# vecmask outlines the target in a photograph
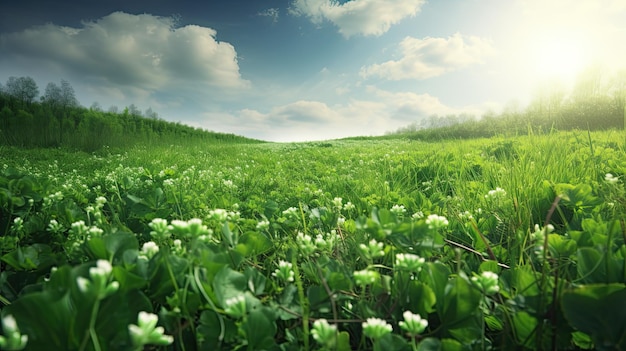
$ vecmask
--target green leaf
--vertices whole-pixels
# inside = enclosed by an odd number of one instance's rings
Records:
[[[138,242],[136,237],[134,234],[125,232],[116,232],[104,236],[103,238],[106,249],[114,260],[121,260],[125,251],[130,250],[138,250]]]
[[[603,283],[607,282],[606,268],[605,261],[606,257],[595,248],[583,247],[578,250],[577,255],[577,265],[578,275],[582,282],[587,283]]]
[[[37,271],[46,270],[56,264],[56,260],[52,252],[52,250],[48,245],[42,244],[35,244],[25,247],[19,247],[15,250],[1,257],[1,260],[8,264],[10,266],[19,271],[24,270],[39,270]]]
[[[427,283],[435,294],[436,298],[437,306],[436,304],[438,310],[441,311],[443,307],[444,303],[444,296],[450,273],[449,268],[445,265],[439,262],[430,262],[426,264],[426,269],[422,271],[421,276],[425,276],[423,280]]]
[[[443,324],[449,328],[469,318],[477,316],[478,306],[482,298],[482,293],[471,284],[465,276],[460,275],[449,281],[446,287],[442,308],[440,312],[440,316]]]
[[[212,310],[204,310],[200,316],[199,325],[197,329],[197,338],[199,346],[199,350],[212,351],[219,349],[223,349],[224,345],[221,344],[232,342],[237,338],[237,327],[232,319],[223,319],[223,326],[220,322],[218,314]],[[220,341],[220,336],[223,332],[223,339]]]
[[[273,244],[271,240],[265,235],[261,233],[255,232],[248,232],[239,237],[239,245],[237,245],[238,249],[240,245],[245,246],[245,250],[239,252],[245,256],[249,256],[258,255],[266,252],[272,248]]]
[[[534,337],[535,331],[537,327],[537,322],[536,318],[524,311],[519,311],[513,315],[513,327],[519,343],[524,346],[532,348],[534,344]]]
[[[626,302],[626,285],[614,283],[612,284],[597,284],[584,286],[576,289],[564,292],[561,301],[563,312],[566,318],[574,328],[591,336],[594,343],[598,349],[626,349]]]
[[[141,289],[147,285],[147,281],[142,277],[130,272],[124,268],[116,265],[113,269],[112,273],[116,281],[118,281],[120,285],[120,291],[125,292],[136,289]]]
[[[265,289],[267,278],[254,268],[249,266],[245,268],[244,274],[247,280],[248,289],[256,296],[263,294]]]
[[[232,270],[229,266],[224,266],[215,276],[212,283],[213,290],[215,293],[216,298],[220,306],[225,307],[225,301],[230,298],[242,295],[246,290],[248,281],[245,275],[239,272]]]
[[[380,339],[375,341],[374,350],[392,350],[396,351],[405,350],[410,350],[410,344],[403,338],[396,334],[391,333],[387,334]]]
[[[269,349],[275,344],[274,337],[276,333],[277,329],[275,321],[276,317],[272,310],[265,306],[261,306],[259,303],[258,307],[253,307],[246,319],[246,320],[242,327],[246,334],[247,342],[250,349],[255,350]]]
[[[422,316],[426,316],[431,313],[435,311],[434,307],[436,303],[436,298],[435,294],[431,288],[427,285],[421,282],[415,280],[411,280],[409,284],[407,291],[409,301],[408,305],[410,310]]]

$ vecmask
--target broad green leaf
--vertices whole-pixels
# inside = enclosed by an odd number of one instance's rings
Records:
[[[272,241],[265,235],[261,233],[257,232],[248,232],[239,237],[239,245],[237,245],[238,249],[240,245],[246,246],[244,252],[239,251],[245,256],[258,255],[264,253],[271,249],[273,245]]]
[[[563,293],[561,301],[563,312],[566,318],[574,328],[591,336],[593,341],[597,348],[606,350],[613,349],[626,349],[626,302],[626,285],[614,283],[612,284],[598,284],[583,286]]]
[[[336,351],[351,351],[350,338],[348,332],[343,331],[338,333],[337,338]]]
[[[240,295],[243,295],[247,287],[247,283],[248,281],[245,275],[239,272],[232,270],[229,266],[224,266],[215,276],[212,285],[217,300],[220,306],[225,307],[226,305],[226,300]]]
[[[247,280],[247,285],[249,290],[256,296],[264,294],[267,278],[263,275],[256,269],[252,267],[245,267],[244,274]]]

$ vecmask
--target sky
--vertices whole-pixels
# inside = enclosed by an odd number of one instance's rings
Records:
[[[581,71],[592,65],[617,72],[626,68],[626,0],[349,0],[152,0],[62,1],[24,0],[0,2],[0,81],[3,85],[10,76],[30,76],[36,80],[42,94],[48,82],[69,81],[82,105],[89,108],[96,101],[105,110],[114,105],[121,109],[132,104],[143,110],[150,108],[162,118],[209,130],[271,141],[289,142],[384,134],[435,115],[497,113],[508,106],[525,105],[543,81],[558,80],[570,85]]]

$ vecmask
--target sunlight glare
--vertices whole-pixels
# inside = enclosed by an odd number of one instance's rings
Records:
[[[584,43],[580,39],[564,36],[544,36],[537,42],[537,46],[534,50],[535,60],[535,69],[538,74],[544,78],[558,78],[568,80],[574,79],[576,75],[584,69],[587,62]]]

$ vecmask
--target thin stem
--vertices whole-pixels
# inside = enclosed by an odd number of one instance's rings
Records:
[[[303,331],[303,336],[304,348],[303,346],[304,351],[308,351],[309,349],[309,302],[305,295],[303,285],[300,276],[296,257],[295,254],[292,258],[292,262],[293,268],[295,275],[295,281],[298,291],[298,295],[302,309]]]
[[[80,350],[82,351],[86,348],[89,338],[91,338],[95,351],[101,351],[95,327],[98,312],[100,304],[100,300],[101,299],[97,298],[93,305],[90,318],[89,329],[82,342]]]
[[[225,334],[225,324],[223,319],[221,315],[217,312],[217,308],[211,299],[206,292],[200,281],[199,276],[199,267],[194,267],[194,280],[199,290],[202,295],[207,301],[211,306],[216,313],[218,320],[220,324],[220,333],[218,337],[218,345],[217,349],[221,349],[221,345],[223,341]]]

